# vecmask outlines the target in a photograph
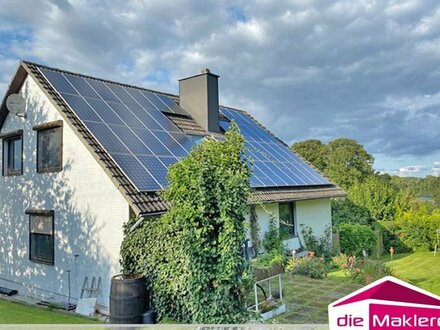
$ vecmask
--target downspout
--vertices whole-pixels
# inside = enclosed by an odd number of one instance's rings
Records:
[[[129,232],[130,233],[131,233],[142,224],[144,220],[147,216],[148,215],[140,215],[137,217],[137,221],[130,227]],[[148,216],[158,216],[163,214],[163,212],[157,212],[153,213],[149,213]]]

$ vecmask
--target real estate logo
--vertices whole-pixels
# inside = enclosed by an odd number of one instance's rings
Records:
[[[393,277],[387,276],[357,291],[330,304],[328,308],[330,329],[413,329],[440,329],[440,297]]]

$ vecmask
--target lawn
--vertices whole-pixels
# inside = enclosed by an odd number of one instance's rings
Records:
[[[283,293],[287,311],[283,314],[274,319],[266,321],[269,323],[292,324],[328,324],[328,305],[342,297],[362,287],[361,285],[353,283],[349,283],[344,279],[331,278],[319,279],[312,279],[307,277],[285,273],[283,276]]]
[[[421,253],[404,254],[394,255],[392,262],[389,256],[384,256],[381,260],[390,266],[394,274],[399,278],[419,287],[435,294],[440,295],[440,252],[435,257],[432,252],[419,252]],[[328,277],[334,279],[340,279],[345,278],[345,274],[341,271],[329,273]]]
[[[75,315],[71,315],[67,313],[45,309],[8,301],[0,299],[0,324],[97,324],[102,323],[96,320]]]
[[[387,264],[390,265],[394,273],[399,277],[419,287],[440,296],[440,252],[435,257],[432,252],[425,252],[423,253],[418,253],[399,255],[393,261],[389,261],[389,257],[387,257]]]

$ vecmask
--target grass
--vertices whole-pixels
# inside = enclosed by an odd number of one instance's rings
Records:
[[[408,253],[396,255],[394,256],[392,262],[390,256],[385,256],[381,258],[382,261],[390,266],[395,276],[419,287],[435,294],[440,295],[440,252],[435,257],[432,252],[421,252],[417,253]],[[329,274],[328,277],[332,279],[343,279],[345,276],[343,271],[337,271]]]
[[[54,311],[47,309],[4,300],[0,298],[0,324],[97,324],[102,323],[96,320],[84,317],[58,311]]]
[[[399,277],[419,287],[440,296],[440,252],[435,257],[432,252],[421,252],[423,253],[404,254],[396,256],[392,262],[388,256],[384,261],[389,265],[390,265],[394,273]]]
[[[267,323],[294,324],[328,324],[327,308],[329,304],[362,287],[361,285],[353,283],[348,283],[344,278],[326,278],[318,280],[302,276],[285,273],[283,276],[283,291],[284,301],[287,311],[283,314],[273,319],[267,321]]]

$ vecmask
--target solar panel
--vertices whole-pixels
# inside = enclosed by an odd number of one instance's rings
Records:
[[[66,93],[78,95],[76,91],[63,75],[61,75],[57,72],[45,69],[40,69],[42,72],[51,83],[54,87],[59,93]]]
[[[227,118],[236,122],[246,140],[245,147],[245,155],[254,160],[253,171],[253,178],[251,178],[251,183],[253,187],[301,186],[310,185],[318,185],[329,184],[330,182],[313,168],[296,155],[283,143],[272,135],[244,112],[224,107],[220,107],[221,113]],[[223,130],[227,131],[230,127],[230,123],[224,120],[220,120],[220,125]]]
[[[139,156],[138,158],[141,163],[145,166],[150,173],[154,173],[155,178],[161,186],[162,187],[166,187],[167,185],[167,167],[160,161],[158,157],[154,156]]]
[[[106,84],[101,81],[96,80],[87,78],[83,78],[87,84],[89,84],[93,89],[103,100],[108,101],[119,103],[121,103],[121,102],[117,96],[106,86]]]
[[[168,132],[164,131],[155,131],[151,132],[156,136],[156,138],[162,142],[168,150],[170,150],[173,155],[177,157],[185,157],[188,153],[188,151],[179,144]]]
[[[84,79],[80,77],[72,75],[66,75],[65,77],[75,89],[78,93],[84,97],[88,97],[96,99],[100,99],[100,97],[91,86],[87,83],[86,84]]]
[[[159,94],[156,94],[156,95],[167,107],[165,111],[166,112],[183,115],[187,116],[188,114],[173,100],[170,97]]]
[[[142,162],[133,155],[129,155],[113,154],[112,156],[113,158],[121,169],[130,179],[136,187],[148,187],[155,191],[159,190],[163,188],[157,181],[149,171],[143,166]]]
[[[65,99],[68,104],[75,108],[76,113],[84,120],[88,121],[101,122],[102,122],[100,118],[96,113],[84,99],[83,97],[75,95],[69,94],[61,93],[61,96]]]
[[[97,139],[102,145],[111,155],[114,153],[129,153],[128,149],[122,141],[124,141],[121,138],[116,136],[110,129],[106,124],[87,121],[84,120],[84,123],[89,130],[94,134]]]
[[[103,122],[109,124],[124,125],[124,123],[120,118],[107,104],[107,103],[101,100],[92,98],[85,98],[85,100],[88,104],[88,105],[92,107],[95,113],[101,118]],[[67,94],[66,97],[68,98]]]
[[[151,92],[143,91],[128,87],[55,70],[41,69],[42,73],[109,154],[134,185],[141,191],[157,191],[167,186],[166,177],[167,167],[186,156],[195,145],[192,140],[187,138],[162,112],[179,111],[178,106],[168,97],[161,95],[160,97]]]

